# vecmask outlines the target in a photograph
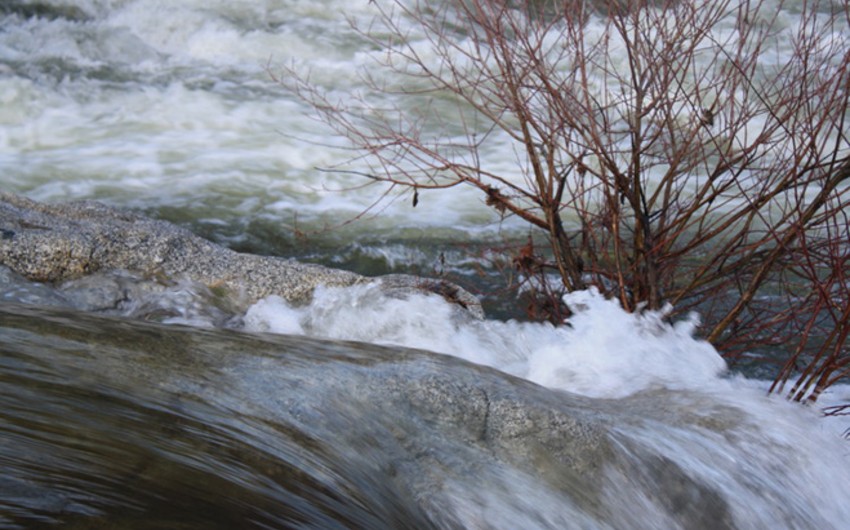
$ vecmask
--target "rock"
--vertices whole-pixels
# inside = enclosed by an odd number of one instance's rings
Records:
[[[375,280],[351,272],[280,258],[239,253],[198,237],[186,230],[165,221],[153,220],[131,212],[121,211],[93,201],[82,201],[57,204],[42,204],[11,194],[0,192],[0,263],[31,281],[56,283],[80,278],[99,272],[123,270],[149,277],[185,278],[205,285],[214,290],[223,290],[246,306],[270,295],[279,295],[292,304],[306,303],[317,285],[342,287]],[[424,291],[437,293],[467,309],[475,317],[483,317],[483,312],[476,298],[459,287],[448,282],[394,274],[380,281],[387,291],[400,296],[411,292]]]
[[[299,492],[313,503],[299,515],[314,517],[328,510],[367,508],[371,514],[387,513],[389,505],[411,510],[392,520],[340,519],[338,525],[307,518],[303,527],[422,528],[734,528],[727,500],[712,486],[691,475],[682,465],[619,434],[644,410],[623,400],[614,403],[555,392],[486,367],[424,351],[291,336],[253,335],[228,331],[172,327],[55,310],[0,305],[0,351],[15,363],[0,366],[0,375],[10,386],[32,364],[41,395],[10,387],[9,396],[23,396],[9,408],[26,415],[27,424],[64,433],[53,450],[44,443],[0,444],[0,459],[13,464],[6,474],[13,479],[20,465],[48,460],[50,481],[36,491],[12,484],[23,505],[38,507],[40,516],[61,517],[64,491],[72,498],[77,479],[88,503],[109,507],[97,495],[114,496],[124,482],[151,489],[155,497],[186,478],[182,462],[199,462],[208,475],[186,488],[221,504],[244,492],[234,485],[267,484]],[[41,403],[49,414],[64,391],[74,395],[55,422],[39,421]],[[288,510],[289,496],[263,508],[273,514]],[[79,446],[91,451],[82,459],[73,451]],[[135,490],[132,499],[145,499],[149,492]],[[62,489],[48,488],[59,477]],[[109,485],[101,493],[92,483]],[[67,468],[69,477],[57,474]]]

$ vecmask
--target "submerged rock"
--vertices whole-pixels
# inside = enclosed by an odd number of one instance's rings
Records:
[[[0,305],[0,377],[12,391],[0,395],[6,421],[0,424],[0,460],[9,463],[0,486],[0,524],[5,514],[24,524],[38,518],[116,528],[128,512],[151,527],[218,527],[391,528],[726,528],[735,526],[728,502],[719,490],[688,473],[682,465],[619,434],[641,409],[554,391],[448,356],[415,350],[289,336],[253,335],[227,331],[172,327],[55,310]],[[159,514],[185,519],[158,522]]]
[[[0,192],[0,264],[31,281],[56,283],[81,278],[95,273],[121,270],[149,277],[190,280],[227,293],[244,307],[270,295],[279,295],[294,305],[308,301],[314,288],[319,285],[342,287],[377,280],[350,272],[288,259],[239,253],[201,238],[182,228],[164,221],[154,220],[135,213],[116,209],[94,201],[80,201],[57,204],[38,203],[16,195]],[[469,310],[470,314],[481,317],[483,312],[476,298],[459,287],[448,282],[403,275],[393,275],[379,280],[388,292],[402,296],[406,293],[421,291],[434,292]]]

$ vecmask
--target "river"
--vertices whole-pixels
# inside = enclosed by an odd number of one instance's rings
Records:
[[[767,381],[731,373],[713,347],[692,337],[697,319],[670,324],[660,314],[630,315],[590,292],[575,294],[570,301],[579,310],[567,328],[519,321],[513,300],[495,294],[505,277],[489,263],[487,249],[527,235],[518,221],[500,219],[472,189],[423,192],[415,208],[407,195],[352,223],[382,192],[355,175],[320,171],[350,158],[345,146],[270,76],[270,68],[295,60],[309,66],[322,83],[347,89],[362,86],[357,73],[374,51],[351,29],[348,18],[366,22],[374,14],[372,2],[331,0],[53,0],[41,2],[2,0],[0,4],[0,188],[41,201],[94,199],[177,223],[236,250],[314,261],[371,275],[392,272],[442,275],[484,295],[488,320],[457,319],[451,307],[435,296],[388,299],[374,288],[320,289],[309,306],[292,308],[279,298],[264,299],[243,315],[222,315],[201,285],[175,284],[160,292],[149,308],[126,310],[124,316],[158,321],[154,324],[77,313],[56,289],[0,274],[0,457],[0,527],[155,528],[400,527],[556,528],[575,527],[667,527],[666,505],[641,496],[641,465],[611,481],[598,501],[606,510],[577,508],[561,490],[511,468],[476,467],[480,475],[461,476],[447,464],[465,452],[444,459],[447,486],[431,505],[394,484],[389,469],[408,456],[354,457],[359,449],[338,436],[338,411],[317,407],[326,430],[271,413],[256,415],[252,404],[269,411],[268,396],[249,384],[289,366],[268,351],[273,348],[312,360],[315,350],[338,356],[386,355],[381,347],[426,349],[497,370],[493,385],[514,389],[517,378],[545,388],[555,400],[565,392],[591,400],[587,406],[611,418],[639,417],[619,434],[644,448],[645,469],[654,470],[660,454],[716,493],[730,515],[717,524],[742,528],[842,528],[849,519],[850,448],[841,436],[850,423],[766,394]],[[147,371],[146,352],[127,341],[115,345],[105,336],[147,336],[221,356],[216,344],[238,345],[257,332],[266,333],[261,351],[248,350],[228,369],[218,359],[175,376],[175,384],[162,384],[164,376],[188,368],[180,361]],[[360,405],[365,430],[392,431],[405,413]],[[482,154],[498,167],[511,168],[515,155],[493,144]],[[824,404],[850,402],[850,390],[838,385],[822,398]],[[98,367],[117,366],[123,357],[129,368],[113,373]],[[293,336],[310,336],[309,353]]]

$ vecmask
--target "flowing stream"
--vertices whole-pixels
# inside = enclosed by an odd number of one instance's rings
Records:
[[[636,369],[630,389],[612,385],[614,398],[593,398],[544,387],[449,356],[423,351],[289,335],[258,334],[142,322],[7,302],[0,310],[0,526],[11,528],[503,528],[841,528],[848,516],[844,486],[850,478],[847,445],[811,411],[765,397],[758,383],[694,373],[668,385]],[[710,358],[711,353],[676,330],[651,321],[634,323],[631,339],[655,346],[658,363],[695,349]],[[563,355],[595,345],[581,319]],[[588,314],[605,317],[604,309],[588,307]],[[613,365],[620,360],[613,354],[601,356]],[[602,369],[595,377],[617,379]]]
[[[53,286],[31,283],[0,267],[0,528],[701,528],[846,528],[849,520],[850,447],[841,436],[850,423],[766,394],[767,382],[730,373],[712,346],[693,338],[696,320],[668,324],[661,314],[630,315],[590,291],[568,299],[577,315],[563,328],[511,320],[513,300],[484,298],[490,319],[464,318],[436,295],[389,299],[373,286],[317,290],[311,305],[296,308],[273,296],[238,314],[202,286],[188,282],[144,279],[120,272],[90,281]],[[505,280],[486,260],[486,249],[527,234],[518,222],[498,219],[473,190],[422,193],[415,209],[407,196],[356,222],[345,224],[370,206],[382,191],[363,187],[359,177],[316,170],[348,160],[350,152],[269,76],[269,68],[295,60],[309,66],[318,82],[339,90],[362,86],[356,72],[378,53],[352,31],[347,18],[368,22],[375,7],[368,0],[181,0],[1,0],[0,5],[0,188],[41,201],[95,199],[171,221],[236,250],[295,257],[368,274],[403,272],[445,276],[473,290],[492,291]],[[389,399],[380,389],[389,381],[416,380],[427,375],[450,387],[481,388],[486,396],[504,395],[593,424],[606,450],[575,458],[598,464],[598,473],[574,472],[549,445],[517,445],[502,431],[470,435],[464,413],[451,421],[407,400],[407,389]],[[81,312],[86,294],[117,283],[137,294],[133,302],[95,314]],[[481,154],[509,172],[515,155],[496,143]],[[825,404],[850,402],[850,389],[838,385],[822,398]],[[793,1],[781,12],[780,23],[793,23]]]

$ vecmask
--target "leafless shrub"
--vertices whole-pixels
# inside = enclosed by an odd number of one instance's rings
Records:
[[[377,3],[378,17],[360,32],[380,53],[380,66],[396,76],[381,78],[372,69],[362,72],[371,91],[335,99],[294,66],[278,78],[315,109],[320,117],[368,157],[369,168],[351,170],[387,187],[384,192],[412,190],[414,206],[421,191],[472,185],[499,216],[517,216],[544,234],[549,248],[522,247],[514,262],[529,275],[559,277],[558,293],[546,287],[543,293],[550,304],[562,293],[595,286],[631,311],[672,303],[679,312],[697,309],[704,315],[706,337],[730,358],[766,346],[785,345],[791,352],[773,390],[786,389],[795,400],[815,399],[823,389],[847,375],[850,320],[848,209],[850,190],[850,143],[847,136],[850,52],[848,3],[801,2],[792,14],[762,0],[619,2],[461,0],[438,2],[399,0]],[[483,147],[497,141],[517,154],[514,171],[496,171],[482,156]]]

